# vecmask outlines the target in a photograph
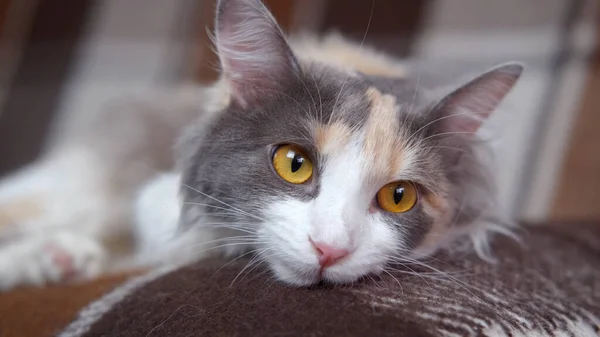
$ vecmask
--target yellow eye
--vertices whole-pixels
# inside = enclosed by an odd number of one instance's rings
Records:
[[[408,181],[398,181],[386,185],[379,190],[376,197],[379,205],[383,210],[394,213],[401,213],[406,212],[413,208],[417,201],[417,191],[415,185]]]
[[[295,184],[302,184],[309,180],[313,173],[313,164],[304,151],[297,146],[291,145],[282,145],[276,149],[272,159],[273,167],[279,176],[286,181]]]

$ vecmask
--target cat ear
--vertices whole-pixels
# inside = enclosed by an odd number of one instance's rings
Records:
[[[523,66],[517,63],[508,63],[492,68],[454,91],[441,100],[434,108],[434,114],[442,128],[442,132],[447,132],[467,134],[471,134],[476,132],[484,121],[487,119],[513,87],[523,71]]]
[[[270,12],[260,0],[219,0],[217,5],[216,28],[215,40],[223,74],[231,86],[233,102],[244,108],[280,90],[284,84],[299,72],[300,67],[291,49],[285,39],[283,32]]]

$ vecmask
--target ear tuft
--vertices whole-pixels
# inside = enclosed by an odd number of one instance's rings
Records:
[[[443,126],[444,132],[468,133],[475,133],[479,128],[484,120],[488,118],[514,86],[524,70],[521,64],[512,62],[500,65],[493,68],[485,72],[454,91],[448,95],[438,103],[434,109],[436,117],[441,119],[440,121]]]
[[[283,32],[270,12],[260,0],[219,0],[217,7],[215,43],[220,60],[223,74],[232,87],[232,96],[233,102],[245,107],[281,89],[284,84],[299,70],[298,64],[284,36]]]

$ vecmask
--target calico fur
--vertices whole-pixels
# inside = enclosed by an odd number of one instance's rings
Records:
[[[476,251],[484,257],[490,232],[509,232],[504,216],[493,211],[494,189],[478,150],[483,144],[475,132],[512,87],[522,71],[518,64],[503,64],[449,90],[431,90],[419,87],[418,80],[404,64],[367,47],[344,39],[338,33],[322,38],[304,36],[287,41],[268,9],[258,0],[220,0],[214,40],[221,62],[222,76],[213,86],[164,90],[155,97],[120,103],[99,111],[92,110],[65,124],[50,142],[49,151],[32,165],[4,179],[0,187],[0,289],[9,289],[18,285],[58,282],[131,266],[188,263],[212,254],[239,255],[254,252],[254,263],[265,263],[279,280],[292,285],[308,285],[319,281],[350,282],[369,273],[380,273],[392,262],[408,262],[427,255],[462,236],[471,236]],[[271,165],[271,153],[280,144],[294,144],[304,148],[316,166],[312,179],[304,185],[291,185],[277,176]],[[398,214],[381,211],[373,200],[378,189],[390,181],[409,180],[419,186],[419,203],[409,212]],[[320,269],[311,239],[351,252],[348,257],[326,269]],[[135,239],[134,252],[119,256],[114,244],[127,236]]]

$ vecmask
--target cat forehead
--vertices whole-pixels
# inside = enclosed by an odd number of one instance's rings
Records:
[[[340,132],[340,124],[345,125],[347,129],[357,132],[364,131],[366,126],[378,127],[379,123],[373,124],[376,120],[394,124],[396,126],[412,110],[417,110],[420,95],[414,82],[407,78],[397,78],[338,72],[327,68],[313,68],[304,74],[303,78],[299,78],[289,91],[283,95],[283,100],[274,105],[276,109],[280,104],[287,105],[295,105],[294,109],[276,112],[275,114],[283,114],[290,121],[296,121],[297,117],[288,115],[297,113],[296,109],[300,107],[304,112],[301,117],[325,124],[335,132]]]
[[[388,114],[388,117],[399,119],[405,111],[400,108],[410,105],[414,105],[420,96],[417,90],[417,84],[410,78],[390,77],[357,73],[349,73],[316,63],[308,65],[304,64],[302,75],[298,76],[285,94],[284,100],[296,105],[300,104],[312,111],[315,117],[323,118],[327,117],[323,122],[330,122],[334,120],[341,120],[353,127],[362,127],[369,118],[369,114],[374,111],[369,107],[381,103],[373,98],[373,92],[378,92],[386,96],[394,97],[397,104],[396,115]]]
[[[360,156],[364,167],[362,171],[367,181],[379,182],[393,179],[403,167],[410,163],[413,156],[406,143],[408,133],[401,121],[401,116],[405,102],[400,102],[399,97],[388,92],[384,93],[378,86],[366,86],[362,95],[366,103],[364,110],[360,112],[362,119],[360,124],[350,124],[354,121],[347,118],[332,118],[333,122],[327,123],[317,123],[313,126],[315,146],[319,154],[326,157],[334,156],[353,151]],[[358,113],[355,111],[345,111],[346,114]]]
[[[416,87],[410,81],[396,78],[372,77],[361,75],[351,75],[321,69],[306,74],[267,105],[247,114],[251,116],[243,119],[252,122],[245,127],[252,130],[249,139],[259,139],[273,145],[289,142],[304,146],[316,156],[327,158],[352,150],[355,154],[360,155],[367,166],[363,171],[375,180],[391,179],[400,169],[409,157],[413,157],[404,146],[407,139],[421,123],[418,114],[408,115],[415,109],[417,96]],[[257,112],[260,118],[252,118]],[[403,122],[409,118],[411,123]]]
[[[234,111],[230,114],[241,118],[227,118],[215,129],[229,134],[228,139],[238,139],[246,145],[258,147],[288,143],[294,143],[304,147],[316,157],[328,159],[350,151],[361,158],[363,178],[379,183],[393,178],[414,161],[415,153],[406,147],[406,141],[422,123],[418,114],[411,114],[416,96],[415,86],[408,81],[382,77],[351,76],[341,73],[323,71],[308,73],[266,105],[253,108],[252,111]]]

